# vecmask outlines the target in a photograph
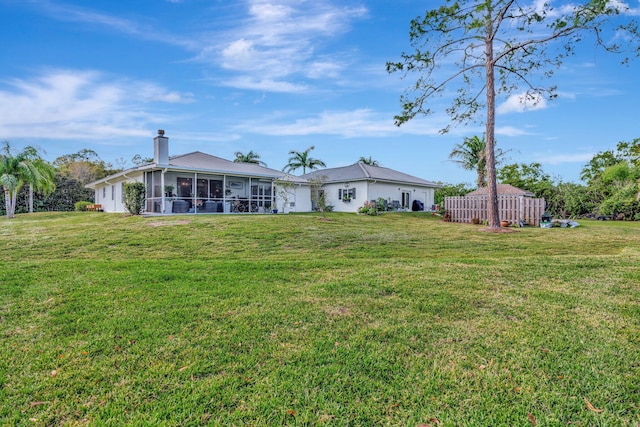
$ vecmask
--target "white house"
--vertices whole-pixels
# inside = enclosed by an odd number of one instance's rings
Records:
[[[334,211],[343,212],[355,212],[367,201],[377,201],[381,198],[391,209],[400,209],[413,210],[415,201],[421,202],[423,210],[431,210],[434,203],[434,191],[442,185],[387,168],[368,165],[360,162],[347,166],[313,171],[300,177],[307,179],[321,179],[324,183],[323,187],[327,205],[332,205]]]
[[[126,212],[124,205],[124,184],[128,182],[143,182],[146,188],[146,200],[145,213],[163,214],[180,213],[226,213],[241,212],[266,213],[277,207],[280,212],[304,212],[311,211],[311,194],[307,180],[255,164],[247,163],[237,163],[200,152],[195,152],[169,157],[169,140],[160,129],[154,140],[154,157],[153,162],[122,171],[86,185],[95,191],[95,204],[100,204],[105,212]],[[285,181],[288,185],[277,185]]]

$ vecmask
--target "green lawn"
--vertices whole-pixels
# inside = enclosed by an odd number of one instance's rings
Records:
[[[528,228],[506,234],[484,233],[479,226],[441,222],[430,215],[407,213],[369,217],[332,213],[328,222],[314,215],[223,215],[146,218],[99,213],[27,214],[0,223],[0,425],[151,425],[180,426],[184,425],[463,426],[640,426],[640,223],[583,221],[577,229]]]

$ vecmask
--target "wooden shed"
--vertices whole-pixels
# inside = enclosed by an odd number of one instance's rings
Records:
[[[499,219],[508,221],[513,225],[530,225],[539,226],[545,207],[545,198],[536,198],[532,192],[520,189],[508,184],[497,184]],[[477,219],[481,223],[488,220],[488,188],[484,187],[471,192],[464,196],[452,197],[445,197],[444,206],[453,222],[463,222],[470,223]]]

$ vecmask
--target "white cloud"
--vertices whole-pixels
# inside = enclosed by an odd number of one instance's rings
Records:
[[[585,163],[590,161],[593,157],[595,153],[571,153],[567,154],[537,155],[536,157],[536,161],[544,163],[555,165],[566,163]]]
[[[197,54],[193,60],[207,63],[233,73],[233,78],[219,77],[218,81],[227,86],[267,91],[287,91],[299,92],[303,85],[291,82],[296,79],[338,78],[346,64],[327,55],[318,58],[325,44],[349,31],[352,21],[365,17],[368,12],[366,8],[345,6],[328,0],[245,0],[240,18],[220,22],[216,16],[207,23],[214,29],[207,33],[193,33],[186,35],[171,34],[171,26],[150,22],[144,22],[73,5],[57,4],[47,0],[30,0],[40,11],[60,21],[86,24],[88,28],[105,29],[147,40],[152,40],[182,47]],[[239,82],[253,82],[249,85],[238,86]],[[175,4],[183,0],[165,0]],[[274,84],[270,82],[288,82],[288,84]],[[216,5],[211,8],[215,15]]]
[[[268,122],[264,123],[248,122],[239,126],[244,132],[249,132],[275,136],[334,135],[346,138],[368,137],[372,138],[394,136],[405,134],[409,135],[437,135],[442,127],[431,121],[421,120],[415,120],[400,127],[395,126],[393,122],[393,114],[375,112],[368,109],[359,109],[351,111],[326,111],[312,117],[300,118],[288,123],[275,123],[281,118],[277,117],[267,118]]]
[[[239,76],[228,80],[224,83],[228,86],[240,89],[260,90],[261,91],[272,92],[293,93],[304,92],[308,90],[307,85],[292,83],[285,81],[280,81],[269,79],[260,79],[259,77],[245,76]]]
[[[531,133],[521,129],[510,126],[503,126],[499,127],[496,127],[495,132],[496,135],[511,136],[515,136],[530,135]]]
[[[314,79],[331,78],[335,78],[339,77],[340,73],[344,67],[344,65],[337,62],[327,61],[316,61],[308,64],[305,72],[308,77]]]
[[[321,77],[337,78],[344,66],[342,62],[329,57],[317,58],[319,47],[327,40],[337,37],[348,30],[352,21],[366,15],[367,11],[364,7],[353,8],[344,6],[333,5],[325,1],[263,0],[248,0],[247,7],[248,15],[237,25],[221,37],[227,40],[217,46],[208,46],[202,49],[198,59],[213,62],[225,69],[240,73],[240,78],[230,79],[224,83],[237,88],[237,81],[289,81],[298,76],[315,79]],[[257,90],[270,90],[271,85],[257,86]],[[293,91],[299,91],[300,84],[291,85]],[[279,90],[287,86],[277,85]]]
[[[47,14],[56,19],[62,21],[83,24],[88,24],[91,28],[98,27],[116,31],[120,33],[131,35],[146,40],[153,40],[190,49],[195,49],[198,45],[195,41],[188,38],[178,37],[164,31],[162,26],[144,23],[100,12],[87,8],[77,6],[57,4],[46,0],[32,0],[31,2],[42,12]],[[166,0],[175,3],[182,0]]]
[[[0,90],[0,135],[5,139],[25,138],[99,139],[117,136],[148,136],[145,126],[163,119],[146,111],[145,104],[153,102],[190,102],[192,97],[167,90],[151,83],[131,81],[109,81],[100,73],[93,71],[54,70],[30,80],[16,79],[4,82],[4,88]]]
[[[634,8],[629,5],[629,3],[619,0],[609,0],[609,5],[620,11],[620,13],[631,16],[640,16],[640,7],[636,7]]]
[[[542,95],[534,94],[521,93],[512,95],[503,103],[496,108],[496,112],[499,114],[505,114],[513,112],[523,113],[522,112],[538,110],[547,108],[547,101]]]

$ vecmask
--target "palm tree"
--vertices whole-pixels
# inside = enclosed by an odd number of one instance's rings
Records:
[[[361,163],[371,166],[379,167],[381,165],[380,164],[377,160],[373,160],[371,156],[367,157],[369,158],[361,157],[360,158],[358,162]]]
[[[306,150],[301,152],[293,150],[292,149],[289,153],[291,156],[288,161],[287,165],[283,169],[283,171],[289,173],[297,169],[302,168],[303,170],[303,174],[306,174],[307,169],[311,170],[316,169],[320,167],[326,167],[326,164],[322,160],[316,159],[309,157],[309,152],[315,148],[313,145]]]
[[[15,214],[15,208],[18,193],[25,183],[33,187],[33,189],[48,192],[52,191],[55,187],[54,181],[55,175],[55,170],[53,166],[42,159],[34,147],[28,146],[18,153],[14,155],[9,142],[5,141],[0,152],[0,185],[3,188],[5,197],[5,206],[7,218],[13,218]]]
[[[251,149],[247,154],[241,153],[243,152],[238,151],[234,153],[235,157],[234,162],[239,163],[249,163],[261,165],[267,167],[266,163],[260,160],[260,156],[258,153],[254,153]]]
[[[462,144],[457,144],[449,155],[449,159],[451,159],[463,168],[467,170],[475,170],[477,174],[477,188],[486,187],[486,169],[487,165],[486,158],[486,143],[484,135],[481,138],[477,136],[469,137],[465,137]],[[495,156],[496,166],[500,163],[505,154],[501,149],[495,148]]]

